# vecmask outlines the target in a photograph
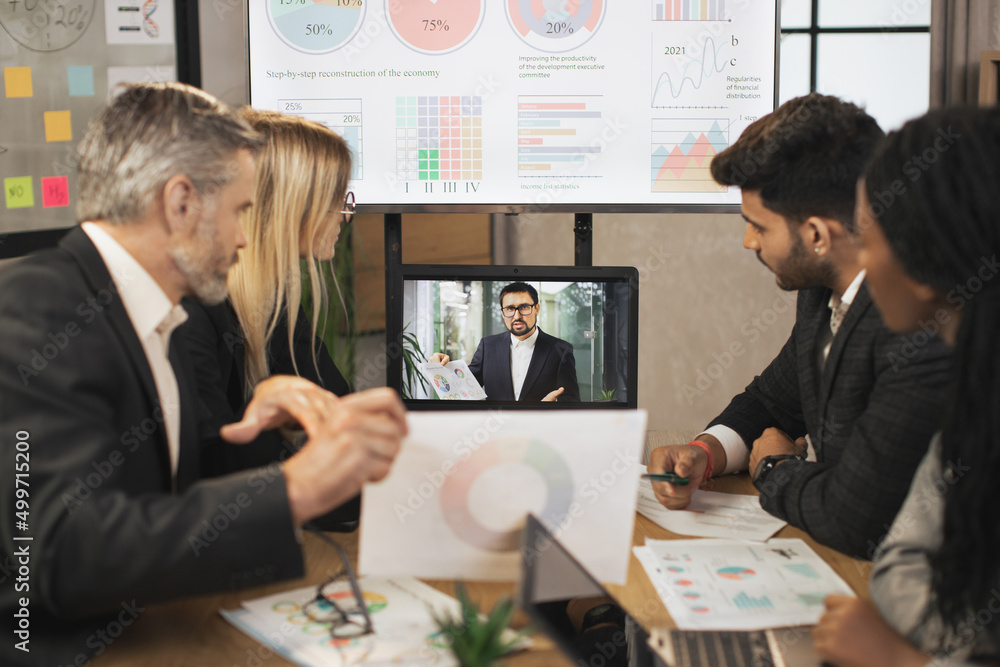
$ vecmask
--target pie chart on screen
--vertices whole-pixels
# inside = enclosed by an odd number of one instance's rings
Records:
[[[385,9],[389,24],[396,37],[405,45],[423,54],[438,55],[455,51],[470,41],[480,29],[485,13],[485,0],[385,0]]]
[[[344,46],[356,35],[361,26],[367,4],[365,0],[267,0],[267,13],[272,27],[285,44],[296,50],[311,54],[320,54],[332,52]]]
[[[606,10],[606,0],[504,0],[510,24],[521,39],[534,48],[549,52],[564,52],[577,48],[586,42],[598,31]]]

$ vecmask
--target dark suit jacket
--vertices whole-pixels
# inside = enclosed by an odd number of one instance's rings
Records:
[[[712,423],[733,427],[750,447],[767,427],[778,427],[794,439],[810,434],[817,454],[818,462],[786,462],[775,469],[761,491],[761,505],[769,512],[808,532],[815,540],[856,557],[871,559],[876,545],[887,532],[908,491],[913,476],[938,425],[950,366],[949,351],[939,339],[918,335],[903,338],[887,330],[863,283],[834,340],[822,374],[817,377],[817,339],[822,327],[828,327],[830,289],[820,288],[799,291],[796,322],[789,340],[769,366]]]
[[[205,306],[193,299],[184,299],[183,304],[190,318],[176,330],[175,336],[193,360],[197,382],[197,392],[202,412],[202,476],[216,476],[238,470],[267,466],[276,461],[283,461],[295,452],[296,448],[284,439],[277,430],[262,434],[255,442],[244,445],[231,445],[218,436],[221,426],[241,420],[247,404],[245,397],[245,341],[236,313],[229,302],[213,306]],[[350,393],[350,386],[336,366],[321,339],[313,335],[310,322],[300,305],[290,353],[287,341],[287,318],[280,316],[268,348],[271,374],[296,375],[294,356],[298,374],[340,396]],[[346,522],[358,522],[361,496],[356,497],[314,523],[326,529],[341,530]],[[316,367],[310,349],[311,344],[316,351]]]
[[[30,599],[30,654],[15,650],[9,631],[0,649],[0,664],[70,664],[82,655],[102,652],[112,623],[130,624],[143,605],[162,600],[260,584],[303,575],[303,561],[288,506],[284,477],[255,471],[199,482],[198,441],[192,372],[180,349],[172,343],[170,353],[182,400],[179,469],[173,481],[157,392],[144,351],[96,248],[81,229],[74,229],[52,250],[21,260],[0,273],[0,433],[6,473],[0,480],[0,538],[4,566],[27,564],[31,572],[22,590],[8,580],[0,588],[0,613],[10,622],[22,596]],[[28,530],[12,530],[18,497],[14,479],[15,433],[27,432]],[[26,563],[14,554],[23,544],[31,551]],[[30,542],[12,542],[14,535],[33,536]]]
[[[520,397],[520,402],[540,402],[549,392],[564,386],[564,393],[557,398],[563,402],[580,402],[580,396],[572,344],[552,336],[539,329],[538,335]],[[510,333],[505,331],[482,339],[469,366],[472,372],[483,387],[489,400],[515,401],[511,372]]]

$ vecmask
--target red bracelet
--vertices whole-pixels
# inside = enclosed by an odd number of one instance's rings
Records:
[[[688,443],[689,446],[695,446],[700,448],[706,452],[708,458],[708,462],[703,479],[700,486],[704,486],[709,485],[712,480],[712,475],[714,468],[714,461],[712,451],[709,445],[702,441],[694,440]]]

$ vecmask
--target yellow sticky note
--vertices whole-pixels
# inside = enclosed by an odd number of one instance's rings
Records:
[[[72,141],[71,112],[67,110],[65,111],[48,111],[44,113],[44,118],[46,142]]]
[[[10,98],[33,97],[33,89],[31,73],[31,67],[4,67],[4,77],[6,97]]]

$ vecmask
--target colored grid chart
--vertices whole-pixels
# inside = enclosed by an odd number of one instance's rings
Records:
[[[774,604],[768,596],[752,597],[745,592],[741,592],[733,598],[733,602],[739,610],[749,610],[774,609]]]
[[[600,146],[592,144],[592,139],[599,138],[602,127],[602,113],[599,108],[601,96],[518,96],[518,175],[524,177],[540,176],[587,177],[581,172],[602,150]]]
[[[652,119],[652,147],[651,160],[652,192],[727,192],[726,186],[720,186],[712,179],[709,167],[714,156],[729,146],[728,130],[730,121],[724,118],[692,119]]]
[[[482,96],[430,96],[404,97],[396,97],[396,144],[397,178],[410,181],[478,180],[482,178]]]
[[[346,140],[352,152],[352,167],[351,180],[360,180],[363,176],[363,160],[362,101],[359,97],[352,99],[314,99],[278,100],[278,107],[280,111],[320,123]]]
[[[653,20],[660,21],[689,21],[712,20],[726,20],[725,0],[653,0]]]

